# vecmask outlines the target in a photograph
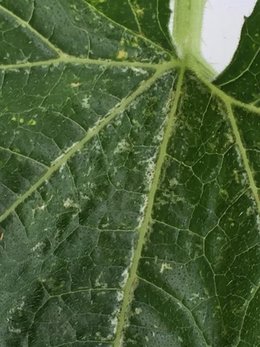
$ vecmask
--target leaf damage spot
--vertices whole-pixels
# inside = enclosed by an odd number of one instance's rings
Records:
[[[79,82],[73,82],[70,84],[71,88],[77,88],[82,84]]]
[[[136,309],[135,307],[135,313],[136,315],[140,315],[142,313],[142,309],[137,307]]]
[[[156,155],[154,155],[154,156],[148,159],[147,161],[147,165],[146,174],[145,174],[148,184],[149,188],[152,182],[153,176],[154,178],[155,168],[156,164],[155,163]]]
[[[122,279],[119,283],[120,288],[123,288],[125,285],[129,276],[129,270],[127,267],[123,272],[121,276],[122,276]]]
[[[42,205],[37,207],[37,210],[44,211],[46,209],[47,205],[46,204],[42,204]]]
[[[114,151],[114,154],[122,153],[123,152],[127,152],[129,150],[130,146],[130,144],[124,139],[121,141],[120,141]]]
[[[31,126],[35,126],[37,123],[35,119],[30,119],[27,124]]]
[[[89,104],[90,97],[85,96],[87,97],[83,98],[82,103],[83,104],[81,104],[84,109],[90,109],[90,102]]]
[[[128,55],[128,53],[124,50],[119,50],[116,57],[118,60],[123,60],[127,59]]]
[[[31,249],[33,253],[34,252],[36,251],[43,246],[44,246],[44,243],[43,242],[39,242]]]
[[[161,264],[160,273],[163,274],[165,270],[172,270],[172,266],[168,263],[163,263]]]
[[[133,71],[138,75],[147,75],[148,74],[147,71],[141,68],[138,68],[132,67],[132,71]]]
[[[64,208],[68,209],[69,208],[79,208],[79,205],[72,200],[73,199],[68,198],[67,199],[63,201],[63,204]]]

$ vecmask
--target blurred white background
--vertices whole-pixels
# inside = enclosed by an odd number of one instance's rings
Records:
[[[217,72],[221,72],[229,63],[231,60],[239,42],[241,30],[244,20],[244,16],[249,16],[253,10],[256,0],[207,0],[204,18],[202,37],[202,46],[201,44],[202,53],[205,58],[213,67]]]

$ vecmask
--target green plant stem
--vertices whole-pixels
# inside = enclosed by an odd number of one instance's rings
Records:
[[[196,69],[199,70],[201,75],[210,80],[216,76],[216,73],[210,65],[205,60],[201,54],[201,36],[204,12],[205,8],[206,0],[175,0],[174,18],[173,39],[175,45],[179,56],[181,60],[185,61],[187,66],[196,66]]]

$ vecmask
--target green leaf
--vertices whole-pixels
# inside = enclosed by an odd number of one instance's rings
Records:
[[[249,18],[245,18],[245,22],[243,28],[240,43],[231,63],[215,82],[220,86],[222,90],[238,99],[247,103],[252,103],[259,106],[260,97],[259,82],[259,73],[260,69],[259,65],[260,51],[260,26],[258,25],[260,18],[260,2],[257,1],[254,11]]]
[[[164,0],[151,0],[147,2],[146,0],[124,0],[120,1],[120,7],[117,1],[113,0],[88,0],[87,2],[91,4],[101,12],[114,21],[144,37],[160,45],[166,49],[171,51],[171,54],[174,55],[173,50],[174,50],[171,38],[168,29],[168,25],[171,13],[169,6],[169,2]]]
[[[186,44],[182,59],[176,58],[167,27],[170,14],[168,2],[132,0],[126,1],[84,0],[1,0],[0,5],[1,24],[0,77],[1,92],[0,125],[0,313],[0,345],[4,347],[159,347],[221,347],[259,346],[259,209],[260,164],[258,60],[259,43],[258,36],[259,0],[251,17],[246,20],[238,49],[229,67],[213,83],[207,76],[208,67]],[[181,35],[193,35],[192,30],[179,30],[177,43],[181,44]]]

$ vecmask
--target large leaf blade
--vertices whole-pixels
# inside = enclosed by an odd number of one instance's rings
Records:
[[[98,118],[94,124],[95,117],[91,116],[83,126],[91,129],[89,133],[79,134],[77,144],[69,144],[70,139],[77,140],[72,128],[63,123],[63,135],[57,138],[65,143],[59,143],[59,151],[51,151],[54,158],[48,158],[50,166],[44,175],[38,175],[38,180],[27,172],[32,184],[30,188],[17,197],[12,205],[6,199],[2,199],[4,213],[0,216],[4,233],[2,256],[2,274],[5,279],[1,289],[2,293],[9,292],[9,296],[2,308],[4,315],[1,326],[1,340],[10,345],[26,343],[40,345],[47,335],[50,345],[78,341],[109,341],[113,338],[116,316],[121,298],[121,290],[134,246],[137,225],[142,213],[148,181],[142,179],[148,175],[156,156],[157,146],[164,122],[169,95],[173,81],[171,74],[162,75],[159,72],[138,87],[132,84],[133,78],[129,78],[131,85],[136,89],[117,106],[119,98],[115,98],[112,111],[105,109],[108,114]],[[65,91],[60,98],[54,98],[55,92],[51,96],[48,111],[62,107],[68,98]],[[32,152],[22,154],[36,159],[41,156],[42,143],[38,143]],[[103,98],[105,97],[106,73],[101,69],[103,76],[99,81]],[[19,144],[16,128],[10,128],[15,131],[13,143],[23,151],[28,150]],[[134,68],[133,72],[142,79],[150,73]],[[61,90],[64,82],[77,83],[81,81],[68,78],[65,73]],[[35,123],[31,132],[45,132],[42,124],[38,130]],[[70,111],[70,102],[65,108],[67,116],[76,114]],[[48,125],[42,114],[35,120]],[[115,77],[121,68],[112,68],[111,73]],[[32,115],[23,114],[24,124]],[[143,121],[147,130],[144,137],[142,133]],[[74,306],[77,301],[84,301],[84,314],[82,304]],[[83,100],[78,97],[78,112]],[[54,128],[56,133],[59,128],[60,118]],[[73,305],[74,316],[71,311],[66,305]],[[125,92],[122,88],[116,88],[123,96]],[[96,306],[104,316],[94,312]],[[82,80],[90,79],[80,72]],[[71,131],[69,136],[64,132],[68,127]],[[2,173],[10,168],[3,166]],[[11,274],[7,275],[8,268],[12,268]],[[78,326],[78,322],[84,318],[82,325]],[[128,69],[123,68],[125,78]],[[52,321],[52,333],[48,328]],[[82,92],[86,97],[86,91],[83,86]],[[107,106],[112,103],[103,99]],[[77,75],[73,67],[73,78]],[[19,243],[19,253],[15,248]],[[88,118],[91,114],[83,112]],[[18,118],[18,127],[22,126]],[[155,113],[157,121],[153,122]],[[53,100],[59,101],[56,106]],[[130,91],[125,84],[124,89]],[[16,277],[16,285],[12,284]],[[99,112],[103,109],[98,105]],[[64,332],[61,336],[60,329]]]
[[[257,297],[259,272],[257,271],[259,230],[258,217],[258,206],[248,180],[242,157],[238,154],[240,149],[232,132],[228,113],[221,101],[211,95],[210,91],[192,76],[187,76],[184,86],[184,99],[178,113],[174,133],[167,150],[167,154],[150,221],[149,239],[145,245],[137,272],[138,284],[133,301],[132,314],[126,337],[126,346],[134,346],[138,341],[143,346],[183,346],[226,346],[241,345],[241,340],[245,331],[244,324],[250,325],[252,311],[257,304]],[[258,338],[253,336],[256,326],[252,325],[246,341],[254,346]],[[198,92],[192,97],[194,89]]]
[[[35,55],[21,61],[20,52],[14,49],[2,64],[1,154],[1,266],[0,304],[1,310],[0,341],[3,346],[88,346],[168,346],[256,346],[258,342],[256,314],[258,298],[259,272],[257,267],[259,231],[257,183],[259,167],[257,130],[259,109],[237,94],[230,96],[198,75],[188,72],[184,62],[176,62],[161,46],[168,48],[164,40],[168,33],[169,3],[152,1],[139,24],[144,30],[144,36],[127,20],[132,16],[121,18],[119,9],[102,2],[94,4],[90,1],[23,1],[18,3],[2,0],[0,11],[7,22],[38,45]],[[156,7],[163,16],[155,20],[149,17]],[[125,11],[128,5],[141,5],[142,1],[122,2]],[[16,36],[12,35],[9,41],[15,46]]]

